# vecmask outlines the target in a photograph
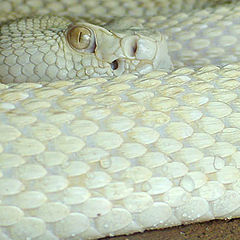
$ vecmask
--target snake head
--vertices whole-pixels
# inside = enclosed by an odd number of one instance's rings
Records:
[[[144,30],[140,26],[130,27],[120,23],[120,26],[125,28],[117,28],[116,23],[111,23],[103,27],[87,23],[77,23],[69,28],[66,34],[68,43],[74,50],[88,55],[88,57],[94,56],[99,64],[99,65],[95,67],[95,72],[100,70],[96,68],[101,68],[102,65],[106,70],[107,75],[113,75],[118,76],[125,73],[145,74],[153,70],[164,69],[168,70],[172,68],[172,64],[168,52],[166,38],[159,32],[152,32]]]
[[[116,23],[100,26],[90,23],[83,19],[80,21],[75,21],[65,17],[49,16],[38,16],[18,19],[4,24],[0,26],[0,76],[1,82],[7,83],[14,82],[29,82],[48,81],[72,79],[84,79],[92,77],[97,77],[118,76],[125,73],[144,74],[156,69],[171,69],[172,65],[168,53],[166,41],[165,37],[158,33],[147,32],[136,24],[130,27],[128,20],[120,21],[120,26]]]

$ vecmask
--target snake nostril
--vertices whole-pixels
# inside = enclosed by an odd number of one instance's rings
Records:
[[[137,51],[137,46],[138,48],[137,43],[137,42],[136,40],[133,44],[132,49],[133,54],[131,55],[135,56]]]
[[[110,64],[112,69],[115,70],[118,68],[119,64],[118,65],[118,60],[115,60]]]
[[[121,45],[124,53],[127,58],[131,58],[132,59],[136,58],[137,53],[139,49],[139,36],[135,35],[131,35],[133,36],[128,36],[122,39],[121,41]]]

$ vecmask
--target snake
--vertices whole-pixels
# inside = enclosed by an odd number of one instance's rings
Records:
[[[212,220],[238,218],[240,214],[240,61],[240,5],[237,1],[215,0],[127,0],[114,1],[104,0],[60,0],[56,1],[44,0],[1,1],[0,26],[0,240],[74,240],[97,239],[109,236],[125,235],[150,229],[160,229],[179,225]]]

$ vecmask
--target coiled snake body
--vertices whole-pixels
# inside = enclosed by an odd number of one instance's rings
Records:
[[[240,67],[239,63],[240,49],[238,38],[240,34],[240,4],[234,1],[168,1],[164,0],[134,1],[76,1],[1,1],[0,72],[0,239],[27,240],[56,239],[92,239],[136,232],[154,228],[160,228],[220,218],[232,218],[240,216],[240,98],[239,85]]]

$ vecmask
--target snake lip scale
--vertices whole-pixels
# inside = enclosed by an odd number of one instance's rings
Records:
[[[21,0],[15,1],[1,1],[0,28],[0,240],[79,240],[94,239],[174,226],[217,219],[228,219],[240,217],[240,111],[239,72],[240,5],[237,1],[215,0],[209,1],[181,0],[113,1],[75,0],[41,1]]]

